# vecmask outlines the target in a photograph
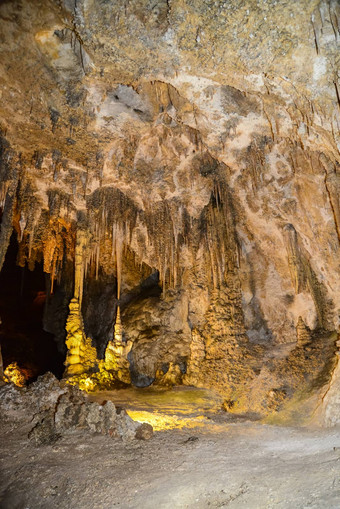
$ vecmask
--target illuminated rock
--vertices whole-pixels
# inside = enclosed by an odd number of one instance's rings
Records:
[[[92,346],[92,342],[90,338],[86,337],[84,330],[84,326],[81,311],[81,306],[83,291],[84,266],[86,257],[87,237],[83,229],[79,228],[77,232],[75,251],[75,273],[74,296],[69,305],[69,313],[66,324],[66,345],[68,350],[65,362],[65,376],[72,376],[90,372],[95,370],[97,365],[97,354],[96,349]]]
[[[115,346],[119,347],[123,345],[123,341],[122,326],[120,315],[120,308],[118,305],[117,310],[116,319],[114,327],[114,337],[113,342]]]
[[[190,356],[188,361],[187,370],[186,374],[184,378],[185,383],[189,385],[197,385],[199,378],[199,372],[200,366],[205,357],[205,347],[204,340],[200,334],[196,329],[192,329],[192,339],[190,347]]]
[[[130,341],[126,342],[123,340],[121,318],[120,320],[120,309],[118,306],[117,311],[116,320],[114,328],[114,336],[113,340],[108,342],[105,353],[105,357],[104,366],[107,371],[112,371],[119,380],[125,383],[131,383],[130,372],[130,364],[127,358],[132,346],[132,342]]]
[[[156,380],[155,384],[161,386],[170,387],[181,384],[183,379],[183,374],[181,370],[179,365],[174,363],[169,363],[168,369],[166,373],[164,373],[160,370],[156,372]]]
[[[7,382],[11,382],[15,384],[16,386],[20,387],[24,387],[26,382],[26,378],[23,372],[19,367],[16,361],[7,366],[5,370],[4,371],[4,380]]]
[[[80,309],[79,301],[74,297],[69,304],[69,315],[66,324],[67,337],[66,338],[66,345],[68,349],[65,364],[65,376],[72,376],[93,371],[96,367],[97,363],[97,354],[96,350],[92,345],[91,339],[85,336],[83,322]]]

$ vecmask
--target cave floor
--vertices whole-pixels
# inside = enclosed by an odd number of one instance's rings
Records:
[[[149,441],[125,441],[101,435],[90,435],[79,432],[65,435],[54,444],[37,447],[27,440],[28,427],[3,430],[0,441],[1,452],[0,505],[1,509],[25,509],[52,508],[75,509],[109,509],[114,507],[143,509],[204,508],[242,508],[246,509],[279,508],[291,509],[314,508],[340,508],[340,429],[314,429],[270,426],[246,419],[242,420],[218,412],[219,400],[217,396],[205,391],[137,391],[130,390],[101,393],[91,396],[96,399],[111,399],[148,420],[157,406],[160,419],[153,421],[159,429]],[[184,425],[192,418],[191,427]]]
[[[223,398],[212,390],[200,389],[191,387],[179,386],[171,389],[150,387],[141,389],[131,388],[93,393],[89,396],[91,400],[101,403],[106,400],[112,400],[117,408],[121,407],[126,409],[131,418],[140,422],[147,422],[151,424],[156,432],[173,429],[191,429],[203,428],[207,431],[218,431],[225,422],[231,420],[235,421],[235,417],[222,410]],[[251,418],[250,414],[239,418],[243,420]]]

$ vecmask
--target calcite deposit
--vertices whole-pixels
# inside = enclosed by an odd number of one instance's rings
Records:
[[[119,411],[111,401],[107,401],[102,404],[89,401],[81,390],[59,382],[51,373],[46,373],[28,388],[17,388],[12,385],[6,385],[0,388],[0,407],[1,411],[0,422],[2,429],[8,431],[7,427],[9,422],[15,428],[22,427],[29,428],[28,438],[38,445],[45,445],[53,443],[64,435],[79,431],[88,434],[98,433],[130,440],[135,438],[140,439],[148,439],[152,437],[153,430],[151,425],[146,426],[132,420],[123,409]]]
[[[2,216],[0,239],[0,268],[13,231],[18,243],[17,264],[31,268],[40,262],[49,279],[44,325],[62,348],[66,339],[66,374],[112,378],[139,386],[178,383],[217,389],[224,397],[229,411],[252,411],[264,415],[281,410],[290,401],[326,391],[333,372],[340,311],[339,245],[340,241],[340,7],[337,0],[301,0],[297,2],[254,0],[238,1],[174,0],[138,1],[76,0],[18,1],[0,2],[0,201]]]

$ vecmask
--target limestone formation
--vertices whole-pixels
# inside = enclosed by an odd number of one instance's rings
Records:
[[[12,384],[7,384],[0,388],[0,400],[1,410],[0,419],[21,423],[28,421],[38,422],[34,416],[43,414],[56,405],[59,397],[67,391],[67,386],[62,386],[56,378],[51,373],[48,373],[38,378],[38,380],[27,387],[20,388]]]
[[[60,384],[52,374],[48,373],[27,388],[17,388],[12,385],[6,385],[0,388],[0,421],[9,420],[17,426],[31,424],[31,429],[28,437],[38,445],[47,445],[56,441],[63,435],[78,431],[89,433],[99,433],[130,440],[134,438],[143,439],[149,439],[152,435],[152,426],[146,426],[134,421],[123,411],[118,412],[112,402],[108,401],[101,405],[95,402],[88,401],[84,393],[77,388],[64,384]]]
[[[121,2],[92,0],[33,2],[15,0],[0,3],[0,207],[1,211],[0,268],[13,232],[17,243],[17,265],[42,268],[47,275],[44,326],[53,334],[63,355],[66,341],[66,376],[77,376],[85,388],[116,376],[122,382],[145,386],[167,380],[217,389],[235,411],[273,412],[301,390],[306,394],[328,382],[334,358],[334,332],[339,330],[340,302],[340,188],[339,3],[333,0],[303,0],[295,2],[177,0],[150,2]]]
[[[330,379],[327,384],[321,401],[316,412],[318,425],[319,424],[329,427],[340,425],[340,365],[339,361],[340,355],[340,340],[338,334],[336,344],[337,348],[336,355],[336,360],[334,364]]]
[[[4,372],[4,378],[5,382],[12,383],[19,387],[24,387],[26,382],[26,379],[24,374],[17,364],[17,362],[14,362],[7,366]]]
[[[165,374],[161,369],[156,372],[156,380],[155,385],[167,387],[177,386],[182,384],[183,374],[179,365],[171,362],[166,368]]]
[[[310,329],[308,328],[301,317],[299,317],[298,322],[296,327],[297,337],[297,341],[299,346],[304,346],[310,343],[311,339]]]
[[[130,372],[130,365],[128,359],[128,355],[132,346],[132,341],[124,342],[122,334],[122,326],[120,316],[120,309],[118,305],[116,319],[114,330],[114,336],[113,340],[109,341],[105,351],[105,357],[104,366],[107,371],[112,371],[119,380],[127,384],[131,383]]]
[[[69,305],[69,313],[66,324],[66,345],[68,349],[65,364],[66,368],[65,372],[65,376],[79,375],[83,373],[87,373],[95,370],[97,363],[97,354],[96,350],[92,345],[91,339],[86,337],[84,330],[84,326],[81,309],[83,290],[83,281],[85,257],[83,252],[86,248],[86,235],[83,230],[78,228],[75,249],[75,271],[74,296]]]
[[[69,315],[66,324],[67,337],[66,338],[66,345],[68,349],[65,364],[65,376],[71,376],[93,371],[95,369],[97,361],[97,354],[96,349],[92,346],[90,338],[87,338],[84,332],[84,327],[79,302],[76,298],[73,298],[69,305]]]
[[[190,356],[188,361],[187,372],[185,378],[185,382],[189,385],[197,385],[198,382],[200,366],[204,359],[206,354],[205,349],[204,341],[202,337],[197,329],[192,329],[192,340],[190,346]]]

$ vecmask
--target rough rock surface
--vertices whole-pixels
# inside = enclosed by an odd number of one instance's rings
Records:
[[[50,372],[45,375],[38,378],[38,380],[27,387],[19,388],[12,384],[6,384],[0,388],[0,401],[1,409],[0,420],[26,421],[34,420],[34,417],[55,407],[60,396],[68,391],[67,386],[62,387],[57,379]]]
[[[339,248],[340,230],[339,178],[340,166],[339,3],[334,0],[302,0],[298,2],[235,1],[171,0],[117,2],[86,0],[13,1],[0,2],[0,77],[0,204],[3,209],[0,238],[1,267],[13,227],[19,242],[18,264],[32,266],[41,258],[55,294],[83,296],[84,329],[101,357],[112,335],[117,301],[109,312],[104,300],[119,296],[125,341],[134,341],[129,356],[133,380],[148,385],[172,364],[178,365],[188,383],[217,386],[231,402],[243,400],[239,405],[263,409],[272,405],[272,394],[291,395],[310,372],[314,383],[332,363],[334,331],[338,330],[340,307]],[[142,285],[153,275],[159,275],[162,296]],[[63,339],[58,320],[45,316],[59,341]],[[311,353],[302,351],[309,333]],[[96,307],[90,302],[104,289]],[[76,265],[74,293],[70,287]],[[57,309],[51,296],[50,314]],[[192,343],[199,344],[199,352],[193,352]],[[95,293],[93,280],[101,282]]]
[[[146,442],[142,440],[124,441],[97,434],[86,440],[80,432],[62,437],[57,443],[37,448],[33,442],[29,442],[20,429],[16,434],[0,436],[1,455],[0,460],[0,504],[2,509],[21,507],[71,509],[110,509],[114,507],[150,509],[200,509],[226,507],[233,509],[256,509],[268,507],[287,509],[321,508],[338,509],[340,504],[339,460],[340,452],[340,439],[338,430],[311,430],[283,427],[265,426],[254,423],[238,422],[211,431],[198,429],[172,430],[156,433],[153,440]]]
[[[7,424],[23,426],[28,423],[32,424],[28,437],[39,446],[53,443],[65,434],[81,430],[85,432],[107,434],[114,437],[120,437],[124,439],[148,439],[152,437],[152,426],[145,426],[132,420],[123,409],[117,411],[114,404],[110,401],[100,404],[88,401],[85,393],[75,387],[60,383],[52,374],[48,373],[27,388],[18,388],[13,385],[8,384],[0,388],[0,396],[1,424],[4,430]]]

